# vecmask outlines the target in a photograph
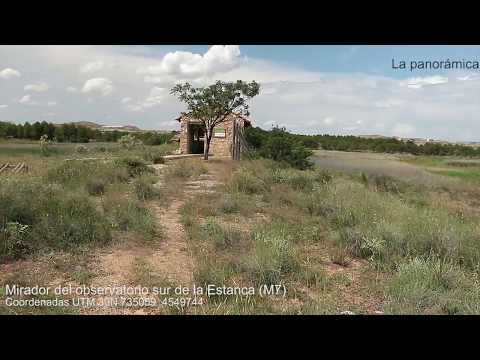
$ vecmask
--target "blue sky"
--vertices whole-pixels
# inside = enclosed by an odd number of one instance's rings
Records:
[[[428,60],[465,59],[480,59],[480,46],[360,46],[347,46],[339,45],[337,46],[252,46],[243,47],[243,52],[248,56],[263,58],[314,71],[345,73],[357,72],[362,73],[381,74],[398,78],[409,76],[409,71],[392,70],[391,63],[392,58],[400,60]],[[433,70],[421,72],[425,74],[439,73]]]
[[[261,94],[251,101],[252,122],[256,125],[267,129],[276,124],[298,133],[363,134],[379,134],[407,137],[423,137],[449,140],[480,141],[480,70],[404,70],[392,69],[392,59],[409,61],[480,60],[480,46],[266,46],[262,45],[166,46],[0,46],[0,121],[29,122],[46,120],[58,123],[72,121],[92,121],[106,125],[131,124],[146,129],[178,129],[178,124],[173,119],[186,107],[168,93],[175,83],[187,81],[197,86],[204,86],[216,80],[257,80],[261,85]]]
[[[451,45],[446,46],[430,45],[354,45],[350,46],[346,45],[242,45],[242,54],[248,57],[268,60],[282,65],[300,68],[312,71],[340,73],[360,73],[381,74],[397,78],[402,78],[410,75],[410,70],[394,70],[391,65],[392,59],[401,60],[423,60],[427,61],[442,60],[480,59],[480,46],[476,45],[469,46]],[[163,55],[169,51],[181,50],[196,53],[205,53],[210,46],[195,46],[150,46],[151,56],[156,57]],[[431,70],[423,70],[422,74],[431,74],[444,73],[447,71]]]

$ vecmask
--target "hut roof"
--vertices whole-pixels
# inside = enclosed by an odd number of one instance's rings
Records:
[[[233,115],[238,118],[240,118],[244,120],[245,124],[246,127],[251,126],[251,120],[250,120],[244,116],[239,114],[234,113],[228,116],[230,117]],[[178,122],[181,122],[183,118],[190,118],[190,120],[195,120],[191,117],[190,113],[182,112],[179,117],[175,118]]]

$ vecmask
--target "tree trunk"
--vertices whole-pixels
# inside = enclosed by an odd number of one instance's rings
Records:
[[[209,149],[210,145],[211,137],[211,129],[207,128],[206,127],[206,131],[204,145],[204,160],[208,160]]]

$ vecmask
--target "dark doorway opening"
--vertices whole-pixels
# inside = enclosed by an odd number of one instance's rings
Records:
[[[191,154],[203,154],[204,150],[205,132],[205,127],[201,124],[188,124],[189,143],[189,147],[188,152]]]

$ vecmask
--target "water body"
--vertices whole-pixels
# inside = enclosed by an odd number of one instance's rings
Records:
[[[369,175],[384,175],[402,179],[408,181],[412,181],[424,183],[430,183],[436,176],[417,166],[400,161],[398,155],[388,154],[369,153],[357,152],[348,152],[334,151],[316,150],[311,159],[318,167],[349,173],[358,173],[363,172]]]

